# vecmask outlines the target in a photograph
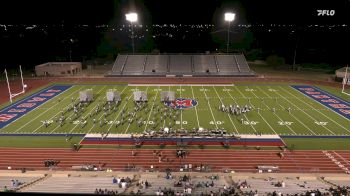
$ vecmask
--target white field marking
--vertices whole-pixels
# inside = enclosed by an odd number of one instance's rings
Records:
[[[123,108],[121,109],[120,110],[118,114],[118,115],[113,122],[114,122],[120,114],[121,112],[127,104],[129,102],[125,101],[127,102],[125,103]],[[83,141],[87,134],[93,129],[91,128],[88,132],[88,133],[87,132],[81,140],[80,140],[79,144]],[[110,127],[107,132],[109,132],[109,131],[111,127],[112,125],[113,127],[113,123],[110,125]],[[132,92],[128,99],[131,99],[129,98],[133,95]],[[125,87],[120,94],[124,91],[126,87]],[[93,126],[95,126],[94,124]]]
[[[350,161],[349,161],[339,154],[337,152],[333,151],[331,151],[339,157],[345,162],[349,165],[350,165]]]
[[[315,135],[317,134],[314,132],[307,126],[295,116],[294,117],[293,113],[290,113],[291,116],[301,124],[309,131]],[[284,109],[282,110],[286,110],[287,109],[280,104],[279,102],[278,105],[282,108]],[[276,93],[276,91],[273,92]],[[280,95],[279,97],[281,97]]]
[[[7,126],[11,125],[18,120],[25,116],[26,116],[26,114],[16,119],[10,123],[1,128],[0,129],[0,130],[7,127]],[[30,95],[22,100],[21,101],[27,100],[31,100],[29,99],[36,96],[36,93],[35,93],[31,95]],[[13,105],[11,104],[8,106],[7,106],[0,111],[4,111],[8,109]],[[49,90],[49,87],[47,87],[43,89],[40,91]],[[27,113],[28,114],[30,112],[34,111],[35,109],[32,110]],[[6,131],[9,133],[10,133],[10,131]],[[52,99],[53,100],[55,97],[52,98]],[[45,104],[44,102],[43,106]],[[66,89],[67,90],[70,88]]]
[[[132,123],[128,123],[128,125],[125,131],[125,135],[127,133]],[[148,85],[145,92],[147,93],[149,87]],[[149,118],[146,122],[146,127],[149,121]],[[153,100],[153,101],[155,100],[150,98],[149,100]],[[157,89],[157,94],[159,92]],[[153,104],[154,106],[154,103]],[[150,113],[151,115],[151,112]]]
[[[153,99],[153,103],[150,111],[148,116],[144,130],[144,133],[146,131],[147,127],[147,126],[149,123],[148,124],[151,114],[152,116],[152,112],[156,101],[154,100]],[[158,90],[155,96],[155,100],[156,99],[159,91]],[[169,92],[170,90],[170,85],[169,87]],[[159,89],[159,86],[158,87]]]
[[[30,123],[32,122],[47,112],[52,108],[56,106],[56,105],[60,103],[61,102],[57,102],[56,104],[48,108],[47,109],[47,110],[38,115],[34,118],[25,124],[23,125],[14,132],[15,133],[16,133],[20,130],[26,126]],[[73,92],[61,100],[62,101],[66,99],[78,91],[84,87],[82,87],[77,90]],[[44,108],[40,108],[40,106],[37,108],[35,109],[42,109]],[[67,105],[64,109],[68,107]],[[48,103],[47,101],[46,103]],[[34,111],[33,109],[32,111]]]
[[[291,95],[295,97],[300,101],[306,104],[310,107],[316,110],[316,111],[324,116],[336,124],[341,127],[345,130],[350,133],[350,131],[346,128],[337,122],[330,118],[326,115],[323,113],[319,111],[311,105],[306,102],[304,102],[299,98],[293,94],[283,89],[281,89],[287,92]],[[345,117],[332,110],[331,111],[333,112],[343,117]],[[316,102],[324,107],[326,107],[320,103],[316,101],[314,102]],[[302,93],[304,96],[309,98],[310,100],[311,98]],[[291,88],[297,92],[298,92],[297,90],[291,87],[289,88]]]
[[[69,133],[73,133],[72,132],[79,124],[80,123],[76,124],[73,128]],[[56,129],[60,127],[58,124],[54,130],[50,132],[52,134]],[[98,94],[104,89],[107,87],[104,87],[98,91]],[[74,113],[73,113],[66,118],[67,119],[74,115]],[[93,107],[90,111],[90,112],[96,107],[97,106]],[[85,118],[87,115],[84,117]]]
[[[91,111],[95,110],[93,109],[97,107],[97,105],[93,107],[87,114],[87,115],[86,115],[82,118],[86,118]],[[72,133],[73,131],[79,124],[78,124],[76,125],[75,125],[71,131],[68,133]],[[99,94],[102,90],[102,89],[106,88],[105,87],[103,88],[99,91],[98,92]],[[99,119],[104,115],[102,113]],[[124,87],[123,91],[121,93],[125,90],[126,87]],[[87,134],[91,131],[91,128],[88,132],[88,133],[85,134]],[[102,97],[105,98],[106,98],[106,96]],[[72,113],[71,117],[73,115]]]
[[[198,125],[198,129],[200,126],[199,120],[198,116],[197,107],[194,107],[196,112],[196,116]],[[193,99],[195,99],[195,96],[193,91],[193,87],[191,85],[192,96],[193,94]],[[198,102],[197,103],[198,105]]]
[[[263,92],[263,93],[269,97],[270,97],[268,94],[259,87],[257,87],[259,91]],[[297,133],[290,127],[290,126],[286,124],[287,128],[295,134]],[[284,122],[285,121],[281,119],[277,114],[273,112],[273,113],[280,121]],[[265,100],[263,103],[267,106],[270,111],[270,107],[266,104]],[[255,96],[258,98],[254,92],[252,92],[254,95]],[[272,91],[270,92],[274,92],[276,91]]]
[[[273,128],[266,120],[259,112],[258,114],[268,126],[277,136],[278,134],[277,133]],[[235,87],[240,94],[244,97],[246,96],[238,89],[240,88]],[[257,97],[254,92],[252,92],[256,90],[252,89],[250,90],[252,91],[247,91],[253,93],[254,93],[255,96]],[[253,104],[252,106],[254,108],[255,108]]]
[[[232,96],[230,92],[231,91],[226,91],[234,102],[235,102],[236,105],[238,105],[238,104]],[[250,124],[250,125],[253,129],[255,132],[256,134],[257,132],[254,126]],[[250,121],[244,113],[243,116],[244,116],[246,120],[250,122]],[[224,87],[225,89],[227,88],[225,87]]]
[[[276,91],[275,93],[279,95],[279,96],[283,98],[293,105],[295,105],[293,106],[299,109],[300,109],[300,108],[292,102],[285,98],[278,92]],[[314,121],[318,121],[317,120],[307,113],[305,111],[301,110],[301,111]],[[335,134],[333,132],[326,127],[322,125],[321,126],[323,127],[333,134],[334,136]]]
[[[31,132],[34,133],[38,130],[43,126],[45,125],[42,124],[33,131]],[[54,119],[54,117],[55,117],[60,113],[62,112],[60,111],[59,110],[56,114],[49,119],[50,120]],[[66,109],[67,108],[69,104],[67,106],[62,109]],[[95,86],[91,87],[94,88],[94,87]]]
[[[114,122],[116,122],[116,121],[120,115],[121,113],[128,103],[128,101],[126,101],[123,107],[122,107],[117,115],[113,121]],[[112,123],[108,129],[107,132],[109,132],[113,125],[113,123]],[[128,98],[127,100],[131,100],[129,99],[131,98],[133,94],[131,92],[131,94]]]
[[[85,135],[89,134],[91,131],[95,126],[95,124],[93,124],[93,125],[88,131]],[[125,86],[123,90],[122,90],[120,94],[121,94],[125,91],[128,86]],[[99,121],[103,116],[102,112],[100,116],[98,119]],[[96,106],[91,110],[90,111],[90,112],[93,111],[93,110]],[[84,118],[88,116],[86,114],[86,116]],[[72,131],[70,133],[74,130],[72,128]],[[105,95],[104,99],[106,97]],[[74,129],[76,127],[75,125]]]
[[[317,134],[314,132],[306,125],[295,116],[294,117],[293,113],[290,113],[291,116],[301,124],[309,131],[315,135]],[[286,110],[285,106],[284,108],[280,103],[277,104],[284,110]],[[274,92],[276,92],[275,90]]]
[[[208,105],[213,119],[214,120],[216,129],[218,129],[217,122],[213,114],[211,106],[209,101],[209,97],[208,99],[205,91],[203,87],[202,85],[202,87],[203,91],[202,91],[205,95],[207,102]]]
[[[94,124],[88,131],[86,134],[89,134],[93,128],[94,128],[96,124]],[[128,86],[125,86],[123,90],[122,90],[120,94],[121,94],[126,90]],[[99,121],[103,116],[102,112],[100,116],[98,119]],[[85,118],[88,116],[86,115],[84,118]],[[92,110],[94,109],[90,110],[90,111],[94,111]],[[106,97],[105,95],[104,99]],[[114,123],[110,124],[113,125],[113,124]],[[73,131],[72,129],[71,133]],[[132,93],[131,94],[132,96]]]
[[[182,121],[183,119],[183,112],[184,111],[180,110],[181,116],[181,126],[180,124],[182,130],[183,127]],[[181,91],[182,93],[182,85],[180,85],[180,98],[182,98]]]
[[[183,86],[234,86],[234,84],[180,84]],[[178,86],[178,84],[158,84],[154,85],[146,84],[128,84],[128,86],[147,86],[151,87],[160,86]]]
[[[239,134],[239,133],[236,127],[233,122],[231,117],[230,114],[227,113],[228,116],[234,128],[236,133]],[[216,92],[217,96],[219,99],[220,101],[222,105],[223,103],[215,87],[213,86],[214,91]]]

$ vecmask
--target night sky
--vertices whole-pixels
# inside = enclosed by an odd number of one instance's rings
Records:
[[[125,14],[130,11],[136,11],[139,15],[138,25],[148,25],[139,28],[136,34],[142,38],[136,40],[136,52],[147,53],[155,51],[171,53],[188,53],[219,52],[225,50],[227,22],[223,20],[225,11],[231,11],[237,13],[230,39],[233,52],[243,52],[248,53],[253,50],[260,50],[259,58],[264,59],[269,55],[274,54],[285,57],[286,63],[292,63],[296,42],[298,46],[298,54],[297,63],[327,63],[337,65],[349,64],[350,47],[344,47],[350,45],[350,0],[247,0],[235,1],[213,0],[40,0],[7,0],[0,2],[0,43],[0,67],[19,64],[31,66],[49,61],[64,61],[71,60],[78,61],[91,60],[95,58],[115,58],[118,53],[126,53],[131,51],[130,40],[129,24],[125,19]],[[182,24],[198,25],[205,24],[214,24],[213,29],[185,29],[183,25],[178,29],[154,27],[153,24],[175,24],[178,28]],[[317,10],[335,10],[334,16],[318,16]],[[236,27],[240,24],[251,24],[252,28],[246,29]],[[316,24],[325,27],[319,28],[308,28]],[[336,25],[334,29],[329,29],[327,25]],[[37,28],[26,28],[37,23]],[[105,29],[96,27],[107,26]],[[125,28],[120,30],[125,23]],[[262,29],[261,24],[265,25]]]
[[[144,23],[212,23],[222,18],[222,14],[225,9],[229,9],[237,12],[237,22],[260,23],[292,23],[296,24],[313,23],[347,23],[350,19],[350,0],[280,0],[276,1],[266,0],[222,1],[218,0],[203,1],[197,0],[139,0],[129,1],[123,0],[119,1],[103,0],[50,0],[46,1],[38,0],[8,0],[6,1],[1,1],[0,12],[0,22],[5,23],[60,23],[63,21],[67,23],[85,23],[90,24],[103,23],[107,23],[111,21],[123,22],[125,13],[129,10],[136,9],[141,15],[141,21]],[[335,10],[335,16],[317,16],[317,9],[328,10]]]

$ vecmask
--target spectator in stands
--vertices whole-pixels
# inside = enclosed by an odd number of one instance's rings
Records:
[[[117,180],[114,176],[112,182],[114,184],[118,183],[117,182]]]
[[[125,180],[126,183],[131,183],[131,179],[127,176]]]

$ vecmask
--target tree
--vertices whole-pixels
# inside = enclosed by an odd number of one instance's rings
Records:
[[[280,57],[276,55],[271,55],[267,57],[266,62],[267,64],[272,66],[276,69],[277,67],[285,64],[285,59],[282,57]]]

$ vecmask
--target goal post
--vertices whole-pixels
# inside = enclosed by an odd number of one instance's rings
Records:
[[[350,96],[350,77],[348,76],[350,73],[347,71],[349,71],[348,69],[348,65],[346,68],[344,77],[342,83],[343,87],[342,85],[342,93]]]
[[[7,85],[8,87],[9,97],[11,104],[13,101],[12,97],[13,98],[21,94],[25,93],[25,90],[27,86],[28,85],[24,84],[23,75],[21,67],[21,65],[19,65],[21,79],[21,83],[22,91],[21,91],[17,93],[12,93],[11,90],[10,84],[9,82],[7,70],[5,69],[4,73],[5,73]]]

